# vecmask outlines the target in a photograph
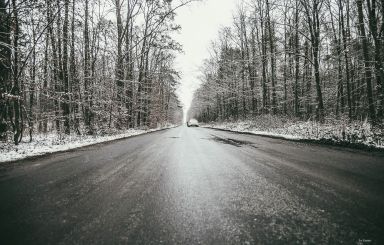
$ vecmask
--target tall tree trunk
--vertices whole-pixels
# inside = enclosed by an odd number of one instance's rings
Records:
[[[246,82],[247,84],[246,78],[246,74],[247,66],[250,67],[249,60],[249,54],[248,49],[247,36],[245,20],[245,16],[243,12],[244,11],[241,11],[240,16],[240,30],[239,28],[240,34],[240,44],[241,60],[242,58],[241,65],[241,71],[242,91],[242,117],[245,119],[247,115],[246,97]]]
[[[272,97],[272,113],[275,114],[277,113],[277,105],[276,84],[276,65],[275,61],[274,34],[273,28],[271,24],[270,9],[269,2],[270,1],[266,0],[266,8],[267,20],[268,30],[270,54],[271,64],[270,63],[271,69],[271,77]]]
[[[373,97],[372,86],[371,75],[372,77],[371,71],[369,53],[368,47],[369,45],[365,30],[364,21],[364,16],[363,11],[362,0],[356,0],[357,9],[358,17],[358,26],[362,42],[362,49],[364,61],[365,79],[367,94],[368,104],[368,108],[369,116],[372,122],[375,123],[376,121],[376,117],[374,104]]]
[[[378,100],[379,102],[377,106],[377,117],[381,119],[383,118],[384,102],[384,70],[382,56],[382,40],[383,30],[378,31],[378,19],[376,15],[376,0],[366,0],[367,4],[368,13],[369,27],[372,38],[374,43],[375,51],[375,56],[374,54],[375,60],[375,74],[377,82],[377,88]],[[381,28],[384,28],[384,19],[383,21],[384,15],[381,18]],[[384,5],[384,1],[381,3]]]
[[[148,30],[149,19],[146,19],[144,34],[140,55],[139,70],[138,82],[137,99],[137,109],[136,107],[137,113],[136,120],[137,120],[136,124],[137,126],[141,126],[142,125],[144,114],[143,116],[144,104],[145,89],[146,71],[146,66],[148,58],[147,59],[148,49],[147,44],[147,40],[149,37],[147,36]]]
[[[0,63],[0,139],[6,138],[7,126],[7,112],[10,106],[9,101],[7,101],[5,97],[5,93],[9,92],[10,88],[11,78],[10,80],[11,72],[11,51],[7,46],[11,45],[10,35],[11,19],[11,15],[6,11],[9,6],[9,2],[4,0],[0,0],[0,43],[4,43],[4,46],[0,45],[0,56],[2,57],[2,61]]]
[[[252,60],[250,68],[249,66],[250,72],[249,71],[250,77],[250,82],[252,97],[252,108],[253,116],[255,116],[257,112],[257,106],[256,87],[257,68],[256,64],[257,64],[256,58],[257,60],[256,53],[256,47],[255,34],[253,29],[252,31],[252,39],[251,44]]]
[[[21,139],[21,134],[22,134],[21,130],[22,126],[20,121],[22,116],[21,113],[20,89],[19,76],[19,49],[18,45],[19,35],[19,24],[17,4],[17,0],[12,0],[13,20],[13,48],[14,52],[13,57],[13,87],[11,93],[16,97],[13,99],[14,121],[14,130],[13,128],[14,136],[14,141],[15,145],[18,145]]]
[[[70,133],[70,103],[69,88],[70,88],[68,72],[68,26],[69,4],[69,0],[65,0],[65,8],[63,28],[63,71],[64,93],[63,110],[64,122],[64,132],[69,135]]]
[[[284,115],[287,115],[287,110],[288,112],[287,105],[288,96],[287,89],[287,82],[288,78],[287,65],[287,59],[288,45],[287,40],[289,37],[289,35],[287,29],[287,17],[288,7],[289,6],[285,5],[284,18],[284,55],[283,74],[283,78],[284,82],[283,85],[284,93],[283,112]]]
[[[63,86],[64,76],[63,67],[63,63],[62,42],[61,15],[61,11],[60,0],[57,0],[56,4],[57,10],[57,16],[56,20],[57,26],[57,31],[56,35],[57,39],[57,60],[58,68],[57,66],[58,79],[56,80],[55,87],[55,95],[58,99],[56,101],[55,109],[56,125],[57,131],[61,131],[61,121],[60,119],[61,113],[60,113],[62,105],[61,105],[63,97],[62,98]]]
[[[309,46],[309,44],[306,40],[304,43],[304,57],[305,57],[303,67],[304,67],[303,76],[303,85],[305,82],[305,88],[306,94],[305,103],[306,119],[310,118],[312,113],[312,107],[311,102],[312,98],[311,94],[312,76],[311,77],[312,68],[309,64],[309,60],[311,60],[311,54]]]
[[[91,89],[91,84],[90,57],[90,50],[89,27],[89,0],[85,0],[84,25],[84,87],[85,91],[83,92],[85,93],[84,100],[85,103],[84,108],[84,119],[85,125],[87,129],[87,134],[93,134],[92,119],[92,110],[91,93],[92,87]]]
[[[115,0],[117,28],[117,49],[116,70],[116,77],[117,93],[118,111],[119,117],[117,121],[118,123],[117,127],[121,127],[121,120],[122,122],[121,113],[121,108],[123,100],[124,92],[123,94],[124,88],[124,84],[123,80],[124,76],[123,59],[122,49],[123,45],[123,26],[121,12],[121,4],[120,0]]]
[[[46,133],[48,129],[48,119],[46,113],[46,112],[48,108],[48,95],[49,97],[48,88],[48,79],[49,81],[48,72],[49,52],[48,53],[49,45],[49,38],[50,36],[49,27],[46,33],[46,37],[44,55],[43,76],[44,81],[43,82],[43,89],[42,93],[43,97],[40,101],[41,106],[40,111],[40,115],[42,115],[42,123],[41,128],[42,132]]]
[[[342,59],[341,32],[341,24],[339,20],[339,27],[337,31],[335,27],[333,13],[331,8],[329,5],[329,9],[333,34],[333,40],[336,46],[337,58],[337,89],[336,112],[336,116],[338,119],[341,111],[342,115],[344,112],[344,87],[343,82],[342,63]]]
[[[324,122],[324,107],[322,94],[320,74],[320,59],[319,55],[320,41],[320,23],[319,14],[322,4],[322,0],[312,0],[312,5],[311,7],[307,1],[301,0],[301,4],[303,5],[307,19],[308,24],[311,38],[312,49],[315,80],[317,99],[317,108],[316,112],[317,118],[320,122]]]
[[[79,80],[77,76],[76,68],[75,47],[75,15],[76,17],[75,10],[75,2],[77,1],[73,1],[72,4],[71,36],[70,57],[70,78],[69,80],[71,81],[69,85],[70,91],[72,95],[71,99],[75,101],[72,108],[73,112],[74,128],[77,134],[80,135],[81,133],[79,127],[80,127],[79,108],[79,103],[78,103],[81,99],[80,93],[81,95]]]
[[[295,70],[294,91],[294,112],[296,117],[300,117],[299,104],[299,84],[300,64],[300,55],[299,44],[300,46],[299,37],[299,7],[298,0],[296,0],[295,19],[294,23],[295,25],[294,45],[295,55]]]
[[[352,119],[352,105],[351,96],[350,67],[350,58],[349,58],[347,46],[348,46],[347,41],[347,34],[345,26],[344,17],[344,9],[342,0],[339,0],[339,17],[341,25],[342,32],[343,48],[345,62],[346,82],[347,94],[348,114],[349,118]],[[349,12],[347,9],[347,17],[349,20]]]
[[[264,21],[261,19],[263,18],[262,16],[260,20],[261,28],[261,40],[262,60],[262,99],[263,109],[263,113],[268,113],[267,91],[267,52],[266,54],[267,49],[265,33]]]
[[[134,84],[132,83],[133,77],[133,72],[132,49],[132,39],[133,25],[132,21],[133,15],[132,17],[134,5],[132,5],[131,0],[128,0],[127,5],[127,12],[126,25],[125,30],[126,28],[125,43],[125,63],[126,69],[125,76],[125,80],[128,81],[126,92],[126,97],[127,102],[126,103],[128,128],[134,127],[133,106],[133,94]]]
[[[35,27],[34,20],[35,19],[31,18],[32,28],[32,37],[33,41],[32,56],[32,65],[30,73],[31,73],[30,91],[29,94],[29,130],[30,142],[32,142],[33,127],[34,117],[35,114],[33,110],[34,110],[34,97],[35,93],[36,75],[36,41],[37,43],[36,36],[36,32]]]

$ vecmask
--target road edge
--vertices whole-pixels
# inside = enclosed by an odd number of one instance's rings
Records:
[[[34,160],[45,157],[47,157],[60,153],[70,152],[89,147],[93,147],[98,145],[107,144],[128,139],[128,138],[132,138],[145,135],[159,132],[175,128],[180,127],[180,125],[176,126],[157,129],[133,135],[125,136],[125,137],[108,140],[100,142],[97,142],[86,145],[81,146],[72,148],[71,149],[61,150],[50,152],[45,152],[40,154],[29,156],[27,156],[23,158],[6,161],[0,161],[0,168],[4,166],[5,165],[11,165],[20,162]]]
[[[201,126],[202,128],[206,128],[220,131],[224,131],[229,132],[241,134],[252,135],[262,137],[284,140],[293,142],[310,143],[326,146],[336,146],[349,149],[354,149],[361,150],[367,152],[375,152],[384,153],[384,148],[380,148],[360,143],[354,143],[342,141],[338,142],[330,139],[302,139],[288,138],[283,136],[273,135],[262,134],[244,131],[238,131],[227,129],[219,128],[208,126]]]

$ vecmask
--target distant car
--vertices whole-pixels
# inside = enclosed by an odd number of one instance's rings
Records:
[[[187,126],[190,127],[199,127],[199,124],[197,120],[195,119],[191,119],[187,122]]]

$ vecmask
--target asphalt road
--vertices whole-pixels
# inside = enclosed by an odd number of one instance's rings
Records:
[[[290,244],[294,243],[303,244],[384,244],[384,155],[334,147],[288,141],[200,128],[188,128],[184,126],[172,129],[34,159],[0,166],[0,244]]]

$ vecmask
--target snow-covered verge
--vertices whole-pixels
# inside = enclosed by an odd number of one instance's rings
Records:
[[[251,120],[214,122],[202,124],[203,127],[208,127],[238,132],[247,133],[265,136],[277,137],[291,140],[312,141],[338,145],[352,146],[364,148],[373,148],[384,149],[384,131],[382,127],[373,127],[368,121],[355,121],[328,119],[322,124],[315,121],[301,121],[273,116],[261,116]]]
[[[44,155],[50,153],[63,151],[104,142],[120,139],[156,131],[176,127],[176,125],[167,125],[154,129],[133,129],[118,131],[117,130],[106,133],[106,132],[94,135],[78,135],[74,134],[68,135],[51,133],[47,134],[39,134],[33,136],[33,141],[29,143],[29,137],[24,137],[25,139],[17,146],[11,143],[0,142],[0,163],[24,159],[30,157]]]

